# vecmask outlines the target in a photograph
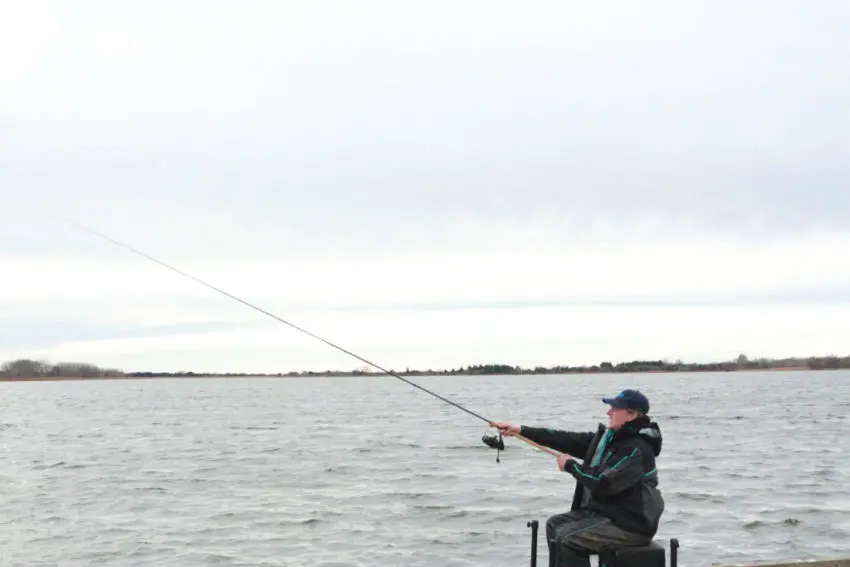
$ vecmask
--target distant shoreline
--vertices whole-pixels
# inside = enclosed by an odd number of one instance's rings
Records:
[[[191,373],[171,374],[167,373],[146,375],[102,376],[81,377],[77,376],[14,376],[0,376],[0,382],[47,382],[70,381],[96,381],[103,380],[116,381],[139,380],[184,379],[288,379],[311,378],[376,378],[388,375],[382,372],[366,373],[341,373],[316,374],[311,376],[280,374],[197,374]],[[723,373],[784,372],[847,370],[849,368],[821,369],[814,369],[803,366],[721,370],[664,370],[609,372],[523,372],[492,374],[418,374],[421,377],[462,376],[547,376],[635,374],[690,374]]]
[[[549,367],[538,366],[531,368],[502,364],[479,364],[447,369],[389,369],[389,373],[401,377],[431,376],[504,375],[545,375],[667,373],[733,372],[750,371],[805,371],[850,369],[850,356],[792,357],[777,359],[760,358],[752,360],[742,353],[734,360],[703,363],[661,360],[637,360],[613,363],[606,361],[590,366],[576,366],[560,365]],[[284,378],[353,377],[385,376],[387,373],[366,365],[353,370],[295,371],[273,373],[166,371],[141,371],[127,372],[114,368],[103,368],[88,362],[62,362],[54,363],[29,359],[19,359],[4,362],[0,367],[0,381],[64,381],[102,379],[115,380],[165,378]]]

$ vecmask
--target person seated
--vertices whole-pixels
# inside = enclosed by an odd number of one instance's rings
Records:
[[[563,454],[557,460],[558,469],[572,475],[576,484],[570,511],[551,516],[545,523],[550,567],[590,567],[589,555],[623,547],[648,545],[656,534],[665,504],[660,490],[656,459],[660,453],[662,442],[660,427],[648,417],[650,405],[647,397],[638,390],[626,389],[613,398],[602,398],[603,402],[609,405],[607,429],[601,422],[595,432],[573,432],[501,422],[492,424],[505,436],[519,435]],[[582,465],[573,459],[582,459]]]

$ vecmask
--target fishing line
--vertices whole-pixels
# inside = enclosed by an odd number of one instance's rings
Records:
[[[441,400],[485,422],[491,427],[495,427],[494,422],[469,409],[393,372],[299,326],[253,304],[162,261],[102,233],[79,223],[65,219],[70,224],[84,231],[103,239],[164,267],[234,300],[296,330],[301,332],[329,346],[353,357],[368,365],[377,369]],[[498,451],[505,450],[501,432],[497,441],[494,437],[485,435],[482,439],[484,443]],[[517,434],[517,438],[551,454],[558,455],[558,453],[537,444]],[[497,452],[497,462],[500,460]]]

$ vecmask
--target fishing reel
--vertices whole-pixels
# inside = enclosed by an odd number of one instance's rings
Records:
[[[500,460],[499,456],[501,451],[505,450],[505,447],[501,433],[499,433],[498,437],[494,434],[486,434],[482,437],[482,441],[489,447],[497,450],[497,455],[496,462],[499,464]]]

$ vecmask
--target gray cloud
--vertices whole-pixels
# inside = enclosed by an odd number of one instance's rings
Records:
[[[600,217],[637,221],[653,215],[701,230],[746,230],[759,235],[819,228],[848,228],[850,163],[850,67],[850,43],[844,34],[850,15],[847,3],[825,1],[802,8],[799,3],[771,2],[703,6],[665,3],[663,11],[623,4],[617,11],[555,4],[522,10],[463,6],[430,4],[427,10],[387,3],[357,10],[269,4],[236,9],[225,3],[190,3],[175,7],[154,3],[141,10],[109,2],[56,10],[61,25],[53,47],[25,80],[0,85],[5,103],[0,115],[3,185],[32,191],[8,206],[44,204],[146,244],[152,252],[199,253],[202,240],[209,254],[263,254],[276,248],[356,246],[403,248],[440,230],[458,215],[498,219],[524,216],[563,219],[563,235],[569,236],[573,222]],[[12,227],[3,232],[3,247],[36,253],[49,247],[72,253],[81,244],[65,231],[33,236]]]
[[[189,323],[184,324],[149,326],[141,329],[127,325],[113,324],[93,324],[78,320],[68,320],[56,315],[48,316],[37,314],[18,319],[9,317],[4,313],[4,325],[0,330],[0,341],[6,350],[23,350],[57,344],[70,340],[81,341],[109,340],[125,338],[163,337],[168,335],[184,333],[229,331],[238,328],[251,328],[250,325],[221,322]]]

